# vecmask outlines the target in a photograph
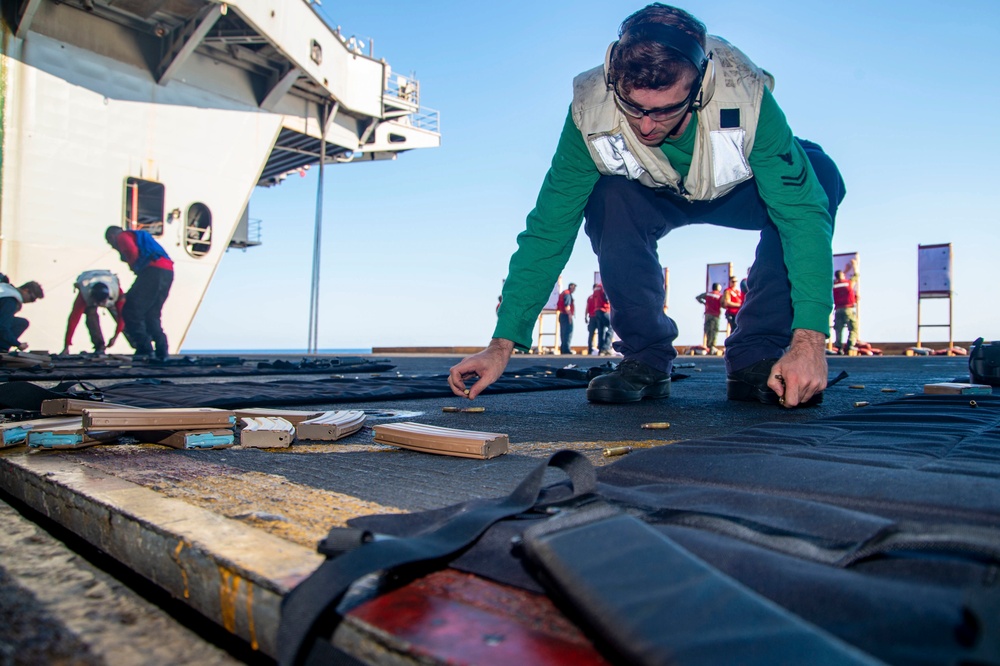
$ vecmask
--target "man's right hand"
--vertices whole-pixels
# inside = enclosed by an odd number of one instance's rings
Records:
[[[28,343],[24,342],[20,342],[16,345],[17,349],[21,351],[25,351],[29,347]]]
[[[493,338],[486,349],[463,360],[451,368],[448,380],[449,385],[455,395],[472,399],[476,397],[502,374],[514,349],[514,343],[510,340],[499,338]],[[467,392],[464,379],[478,374],[479,379]]]

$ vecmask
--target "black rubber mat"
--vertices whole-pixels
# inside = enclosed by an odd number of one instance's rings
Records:
[[[0,381],[69,381],[119,379],[197,377],[216,378],[254,376],[376,373],[390,371],[396,366],[385,359],[366,359],[355,357],[328,357],[290,361],[281,359],[262,361],[245,359],[238,357],[180,357],[161,362],[145,360],[123,360],[118,357],[55,357],[49,365],[36,367],[0,368]]]
[[[146,381],[112,385],[103,389],[106,400],[145,408],[190,406],[227,408],[269,406],[307,405],[334,402],[383,401],[453,396],[444,375],[419,376],[337,377],[314,381],[286,380],[267,382],[240,382],[185,384]],[[560,378],[549,368],[529,368],[516,372],[505,373],[488,391],[493,394],[516,392],[542,391],[586,387],[587,380]]]
[[[995,576],[1000,563],[1000,397],[919,395],[864,409],[798,423],[768,423],[720,437],[700,439],[639,451],[598,470],[598,497],[640,516],[673,543],[796,616],[885,662],[907,664],[1000,663],[1000,587]],[[524,566],[514,537],[545,518],[542,513],[498,524],[450,566],[539,592],[541,587]],[[351,525],[398,536],[425,533],[432,525],[453,515],[467,515],[476,502],[422,514],[373,516],[352,520]],[[702,597],[692,588],[686,613],[713,613],[730,601]],[[602,553],[607,577],[617,576],[613,544],[595,540],[591,548]],[[566,486],[558,483],[547,490],[549,502],[566,495]],[[762,646],[758,635],[735,636],[739,644]],[[621,567],[643,567],[643,562],[621,561]]]

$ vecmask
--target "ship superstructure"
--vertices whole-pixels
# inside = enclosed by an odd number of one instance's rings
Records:
[[[286,174],[318,163],[322,152],[326,164],[393,158],[405,150],[439,146],[438,114],[420,107],[418,81],[392,72],[389,64],[372,56],[371,43],[348,37],[327,23],[310,0],[23,0],[4,3],[0,88],[3,138],[0,166],[0,270],[17,283],[33,279],[42,283],[47,296],[24,311],[33,324],[25,336],[34,349],[60,350],[75,279],[84,270],[113,269],[127,286],[132,281],[127,268],[103,239],[108,225],[145,229],[154,235],[175,260],[175,281],[164,311],[164,325],[172,350],[178,350],[226,248],[255,244],[246,209],[254,187],[277,184]],[[89,349],[85,335],[76,334],[74,352]],[[114,351],[127,351],[124,341]]]

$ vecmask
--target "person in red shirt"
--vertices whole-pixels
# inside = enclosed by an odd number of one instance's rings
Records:
[[[112,226],[107,228],[105,238],[137,276],[128,292],[122,314],[125,325],[125,335],[135,349],[135,355],[139,357],[151,357],[154,353],[157,359],[164,360],[168,352],[168,342],[161,323],[161,313],[173,280],[173,263],[163,248],[144,230],[126,230]]]
[[[112,347],[125,326],[122,310],[125,304],[125,296],[121,292],[117,276],[106,270],[86,271],[78,277],[75,284],[78,294],[68,319],[62,354],[68,354],[74,333],[82,316],[86,314],[86,324],[96,355],[104,354],[108,345]],[[106,307],[116,325],[115,332],[106,345],[98,313],[99,307]]]
[[[833,288],[833,294],[835,311],[834,320],[835,343],[838,353],[849,355],[856,345],[858,324],[856,283],[858,276],[856,269],[851,278],[847,278],[844,271],[836,270]],[[847,337],[846,344],[842,346],[842,336],[845,326],[847,330]]]
[[[725,316],[732,332],[736,327],[736,316],[742,306],[743,300],[743,295],[739,288],[739,279],[731,275],[728,287],[723,294],[722,305],[725,309]]]
[[[588,297],[585,319],[588,326],[588,354],[593,354],[598,352],[602,355],[611,355],[610,304],[603,289],[602,284],[594,284],[592,296]],[[594,341],[596,334],[596,347]]]
[[[722,292],[720,283],[713,283],[712,287],[712,291],[704,293],[696,297],[697,301],[705,306],[704,315],[704,323],[705,345],[710,353],[716,353],[716,340],[719,329],[719,319],[721,315],[722,303]]]

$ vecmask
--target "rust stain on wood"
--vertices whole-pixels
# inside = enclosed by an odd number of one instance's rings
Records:
[[[220,581],[219,599],[220,603],[220,617],[225,628],[231,633],[236,633],[236,612],[239,590],[242,578],[236,574],[221,566],[219,567]]]
[[[251,648],[255,651],[259,650],[259,645],[257,637],[254,618],[253,597],[254,585],[248,585],[246,595],[246,612],[248,624],[248,630]]]
[[[173,559],[177,565],[182,577],[183,585],[183,595],[184,599],[189,599],[189,581],[187,572],[180,559],[181,552],[186,545],[187,545],[183,539],[178,542],[173,554]]]

